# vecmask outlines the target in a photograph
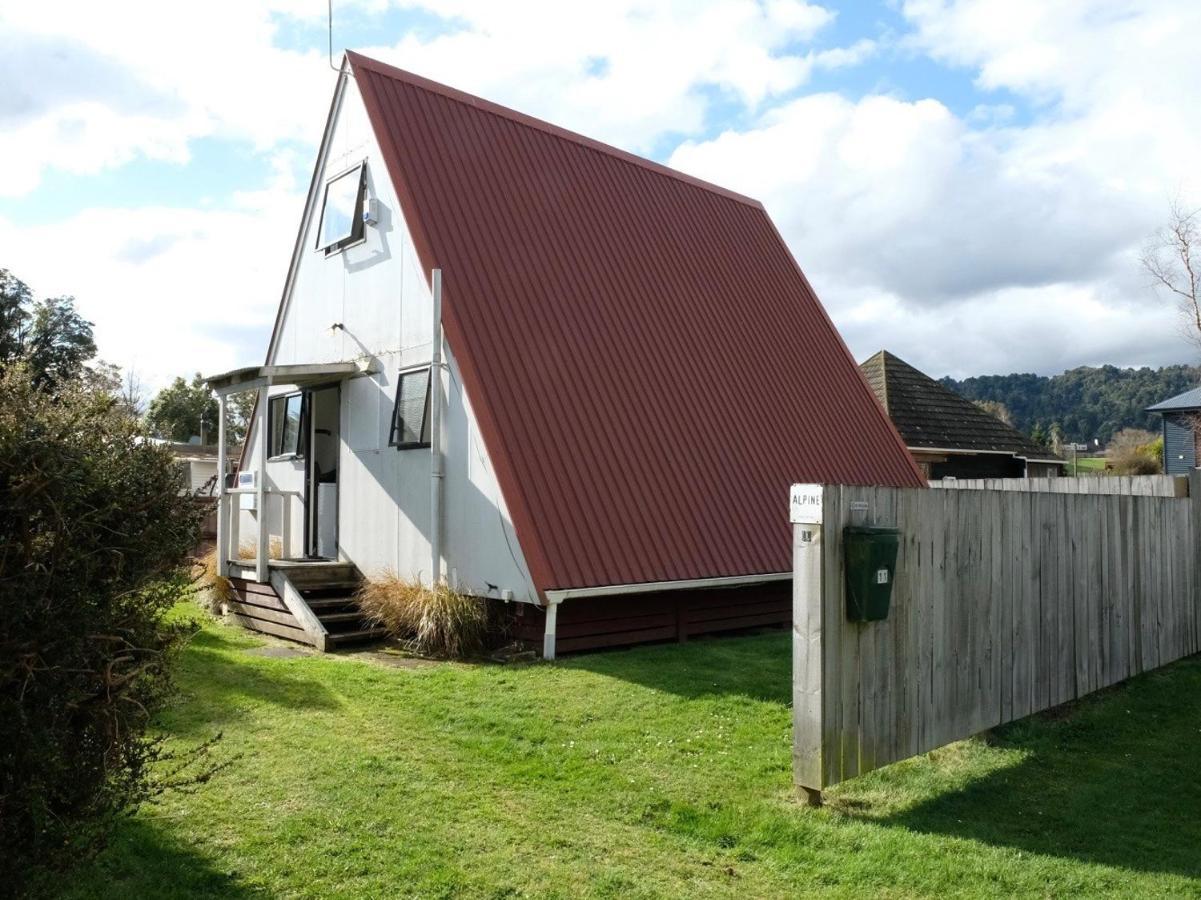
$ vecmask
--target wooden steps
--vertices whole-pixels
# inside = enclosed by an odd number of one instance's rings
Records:
[[[229,604],[229,611],[234,620],[249,629],[308,644],[325,651],[382,639],[386,636],[386,630],[365,620],[354,596],[363,578],[351,563],[287,561],[286,565],[273,561],[270,584],[261,584],[243,578],[231,577],[236,597]]]

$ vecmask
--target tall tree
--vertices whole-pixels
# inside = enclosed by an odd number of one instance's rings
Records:
[[[45,298],[34,303],[26,343],[26,355],[36,384],[43,387],[52,386],[73,380],[81,374],[85,363],[96,355],[97,348],[94,340],[92,323],[84,319],[75,309],[74,297]]]
[[[76,311],[74,298],[67,296],[34,300],[31,289],[7,270],[0,269],[0,372],[17,360],[23,360],[30,372],[35,386],[41,389],[53,388],[74,380],[85,374],[85,364],[97,354],[92,325]]]
[[[200,435],[206,444],[213,444],[217,442],[219,406],[212,392],[197,372],[190,381],[178,376],[168,387],[161,390],[149,404],[145,417],[147,428],[158,437],[178,442],[187,442]],[[236,444],[244,440],[252,413],[256,393],[252,391],[230,395],[228,404],[226,424],[229,442]]]
[[[240,443],[245,439],[253,413],[257,393],[253,391],[247,391],[229,395],[227,405],[227,427],[229,431],[231,442]]]
[[[167,387],[161,390],[150,403],[146,416],[147,426],[157,437],[185,443],[200,435],[205,443],[212,443],[216,440],[218,416],[218,402],[198,372],[190,382],[179,376]]]
[[[25,334],[30,316],[29,308],[32,304],[32,292],[28,286],[6,269],[0,269],[0,372],[9,364],[24,355]]]
[[[1168,224],[1158,232],[1145,248],[1141,260],[1142,267],[1148,273],[1155,288],[1166,293],[1178,304],[1185,333],[1194,344],[1201,346],[1201,209],[1190,210],[1178,200],[1171,204]]]

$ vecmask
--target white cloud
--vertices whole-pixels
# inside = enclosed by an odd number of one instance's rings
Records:
[[[141,158],[187,161],[192,140],[209,136],[246,140],[265,150],[287,140],[315,140],[335,75],[326,66],[323,53],[282,50],[272,45],[278,26],[276,16],[309,7],[280,0],[256,4],[219,0],[192,7],[152,0],[122,0],[116,3],[50,1],[7,4],[0,16],[0,78],[9,96],[0,102],[0,156],[6,163],[5,179],[0,179],[0,196],[20,196],[34,190],[47,167],[88,175]]]
[[[4,6],[0,19],[0,154],[7,164],[0,197],[33,193],[49,168],[87,175],[146,159],[188,162],[194,142],[202,137],[249,142],[272,158],[275,173],[268,185],[188,209],[147,208],[74,210],[64,221],[34,227],[0,218],[2,262],[44,294],[74,293],[84,314],[94,320],[102,355],[158,383],[183,370],[217,370],[260,357],[285,271],[302,201],[292,173],[308,166],[334,81],[322,48],[295,52],[274,46],[282,24],[324,26],[325,4],[295,0],[218,0],[190,8],[154,0],[123,0],[107,4],[45,0]],[[749,106],[765,103],[805,82],[811,68],[853,65],[872,54],[871,41],[816,54],[802,47],[834,18],[827,9],[797,0],[721,0],[584,4],[541,2],[350,0],[337,4],[346,21],[400,8],[421,10],[448,23],[441,36],[383,35],[379,56],[608,140],[646,150],[665,134],[701,129],[714,93]],[[71,266],[62,265],[63,248],[70,247]]]
[[[1138,13],[1120,4],[982,2],[905,4],[918,29],[910,42],[942,61],[975,69],[980,84],[1021,93],[1040,104],[1033,121],[1018,126],[1007,103],[979,109],[963,121],[938,102],[871,95],[855,102],[835,95],[805,96],[767,111],[751,128],[678,147],[671,164],[763,199],[858,357],[885,346],[936,372],[963,374],[1028,368],[1046,371],[1084,363],[1167,363],[1193,356],[1172,325],[1172,311],[1150,295],[1136,263],[1139,246],[1167,213],[1167,199],[1187,184],[1201,155],[1201,120],[1194,111],[1190,85],[1201,83],[1201,62],[1191,41],[1198,15],[1192,5],[1159,3]]]
[[[980,89],[979,104],[962,118],[935,97],[803,95],[812,72],[860,65],[895,46],[896,37],[865,34],[846,47],[816,47],[835,15],[821,5],[791,0],[634,0],[581,4],[528,0],[340,0],[346,22],[400,9],[418,11],[447,27],[379,36],[367,53],[638,152],[660,149],[676,134],[688,138],[670,158],[673,165],[763,199],[858,356],[887,346],[934,373],[968,374],[1105,362],[1170,362],[1191,357],[1172,326],[1170,304],[1154,305],[1135,266],[1134,253],[1179,191],[1200,195],[1201,124],[1192,96],[1201,78],[1201,5],[1188,1],[909,0],[899,7],[914,27],[899,45],[969,74]],[[0,197],[30,195],[50,167],[88,175],[142,159],[187,161],[198,137],[249,142],[274,165],[268,184],[191,209],[75,209],[63,223],[36,226],[0,219],[1,261],[44,293],[74,293],[97,326],[102,355],[160,380],[189,369],[215,370],[261,357],[303,203],[296,173],[308,168],[333,82],[322,47],[298,52],[274,46],[282,25],[324,26],[325,5],[311,0],[217,0],[198,6],[135,0],[107,3],[5,3],[0,21],[0,157],[6,162]],[[715,110],[734,107],[751,123],[707,140]]]
[[[709,104],[701,92],[712,89],[753,108],[803,85],[815,64],[833,67],[853,64],[871,55],[871,42],[861,42],[843,51],[817,55],[801,50],[834,17],[826,8],[794,0],[679,0],[659,3],[635,0],[582,4],[530,1],[500,4],[486,0],[457,0],[438,4],[418,0],[407,4],[460,23],[455,30],[430,37],[410,33],[394,44],[381,44],[365,51],[387,61],[632,150],[647,152],[663,135],[694,133],[703,128]]]
[[[227,208],[206,210],[158,208],[84,210],[63,222],[30,227],[0,218],[0,243],[7,257],[21,262],[12,269],[41,295],[75,294],[80,313],[93,322],[102,359],[134,369],[145,383],[158,388],[177,375],[198,371],[208,374],[261,360],[275,313],[303,202],[301,187],[283,173],[283,161],[273,184]]]

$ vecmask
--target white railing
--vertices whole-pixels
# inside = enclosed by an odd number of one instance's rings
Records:
[[[254,543],[254,557],[243,559],[242,554],[240,497],[244,495],[259,496],[257,488],[231,488],[224,491],[218,500],[218,541],[216,550],[223,573],[229,575],[230,565],[255,566],[257,580],[266,581],[266,566],[257,566],[260,549],[270,558],[273,539],[279,538],[278,557],[291,557],[293,553],[292,500],[303,502],[303,492],[265,487],[262,493],[263,509],[256,511],[257,524]],[[279,520],[274,520],[270,517],[272,498],[278,498]],[[278,521],[278,533],[272,530],[272,521]]]

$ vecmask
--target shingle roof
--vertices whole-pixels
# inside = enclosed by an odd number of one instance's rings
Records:
[[[1051,450],[1040,446],[1025,435],[890,353],[882,350],[861,364],[861,370],[908,447],[919,448],[1009,452],[1019,457],[1052,460],[1057,458]]]
[[[443,269],[443,322],[535,583],[544,590],[790,571],[790,533],[783,505],[792,481],[920,486],[920,473],[866,386],[844,345],[760,203],[583,137],[352,53],[347,56],[424,268]]]
[[[1198,387],[1163,401],[1147,408],[1147,412],[1165,412],[1185,410],[1196,410],[1201,409],[1201,387]]]

